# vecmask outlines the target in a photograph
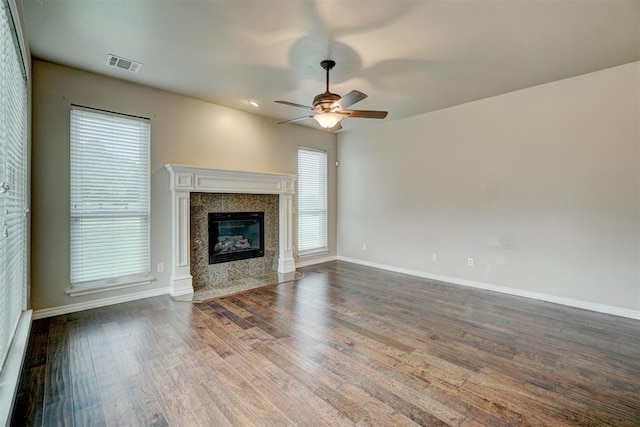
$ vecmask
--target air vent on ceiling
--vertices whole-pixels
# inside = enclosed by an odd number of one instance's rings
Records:
[[[137,62],[120,57],[116,56],[112,54],[109,54],[107,60],[106,65],[117,68],[136,73],[142,68],[142,64]]]

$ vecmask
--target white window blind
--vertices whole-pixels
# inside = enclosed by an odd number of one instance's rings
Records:
[[[149,178],[150,120],[76,106],[71,107],[71,288],[102,287],[108,285],[124,285],[149,280],[150,264],[149,209]]]
[[[27,88],[22,59],[12,21],[11,13],[5,1],[0,1],[0,372],[4,365],[19,319],[26,306],[27,274],[27,164]]]
[[[302,255],[327,250],[327,156],[326,152],[300,147],[298,153],[298,253]]]

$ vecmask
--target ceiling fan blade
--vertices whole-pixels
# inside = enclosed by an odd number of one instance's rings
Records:
[[[365,94],[356,90],[353,90],[333,103],[331,108],[338,107],[341,109],[346,108],[366,98],[369,96]]]
[[[387,116],[388,112],[386,111],[364,110],[342,110],[337,113],[343,115],[347,117],[354,118],[364,118],[383,119]]]
[[[305,109],[312,110],[314,109],[311,107],[299,104],[286,101],[273,101],[280,104],[282,104],[292,106]]]
[[[282,124],[294,122],[299,121],[310,118],[314,117],[312,116],[304,116],[302,117],[301,117],[284,121],[277,123],[278,124]]]

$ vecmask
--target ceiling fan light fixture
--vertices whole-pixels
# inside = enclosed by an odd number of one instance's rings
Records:
[[[341,115],[330,112],[320,113],[313,116],[313,117],[320,125],[322,127],[326,129],[330,129],[337,125],[341,121],[342,117]]]

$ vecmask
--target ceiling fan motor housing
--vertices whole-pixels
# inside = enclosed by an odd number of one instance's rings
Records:
[[[332,106],[335,102],[341,99],[340,95],[328,92],[325,92],[314,97],[313,106],[314,110],[319,113],[328,112],[332,112],[335,110]]]

